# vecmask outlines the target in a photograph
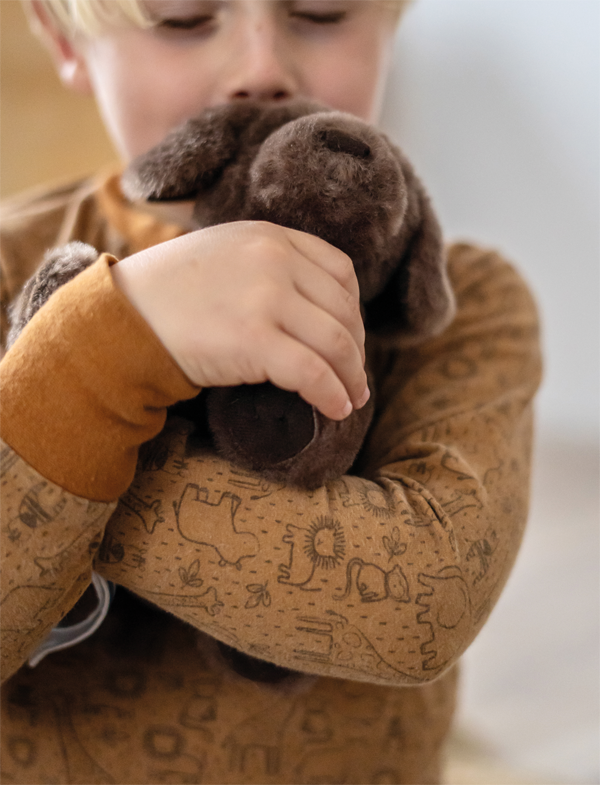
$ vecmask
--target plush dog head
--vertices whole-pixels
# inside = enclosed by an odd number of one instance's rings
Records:
[[[399,333],[412,342],[440,332],[453,316],[453,298],[447,278],[441,232],[425,191],[402,152],[382,133],[351,115],[326,109],[312,103],[295,101],[272,105],[248,101],[212,108],[173,131],[161,144],[134,160],[124,174],[121,185],[129,199],[153,201],[195,199],[194,220],[197,228],[238,220],[264,220],[317,235],[349,255],[354,264],[365,309],[367,327],[377,331]]]

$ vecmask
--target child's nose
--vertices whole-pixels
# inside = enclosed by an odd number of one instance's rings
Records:
[[[282,38],[276,24],[269,19],[263,19],[253,23],[248,23],[238,40],[239,48],[230,61],[230,71],[227,89],[227,100],[247,99],[270,100],[281,100],[292,97],[298,93],[299,85],[290,53],[285,51]]]

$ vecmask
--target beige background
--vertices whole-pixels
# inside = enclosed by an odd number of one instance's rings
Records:
[[[92,100],[71,93],[62,86],[53,68],[50,58],[38,41],[30,32],[20,0],[0,0],[0,84],[2,108],[0,139],[0,196],[4,198],[22,190],[48,181],[67,180],[93,172],[99,167],[116,159]]]

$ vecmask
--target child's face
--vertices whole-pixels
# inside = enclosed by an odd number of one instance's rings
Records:
[[[126,161],[160,141],[170,129],[209,106],[246,98],[277,100],[299,96],[313,99],[373,122],[377,120],[395,27],[388,7],[370,0],[147,0],[147,6],[159,25],[150,29],[117,29],[78,44],[77,67],[63,69],[63,78],[68,84],[70,74],[78,74],[78,86],[93,90],[113,140]]]

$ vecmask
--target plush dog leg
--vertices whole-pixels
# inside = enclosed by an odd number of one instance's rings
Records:
[[[56,290],[69,281],[96,261],[99,255],[97,251],[91,246],[78,241],[74,241],[63,246],[49,250],[45,255],[41,265],[33,276],[28,280],[19,296],[10,309],[11,328],[7,337],[7,347],[11,346],[28,322]]]

